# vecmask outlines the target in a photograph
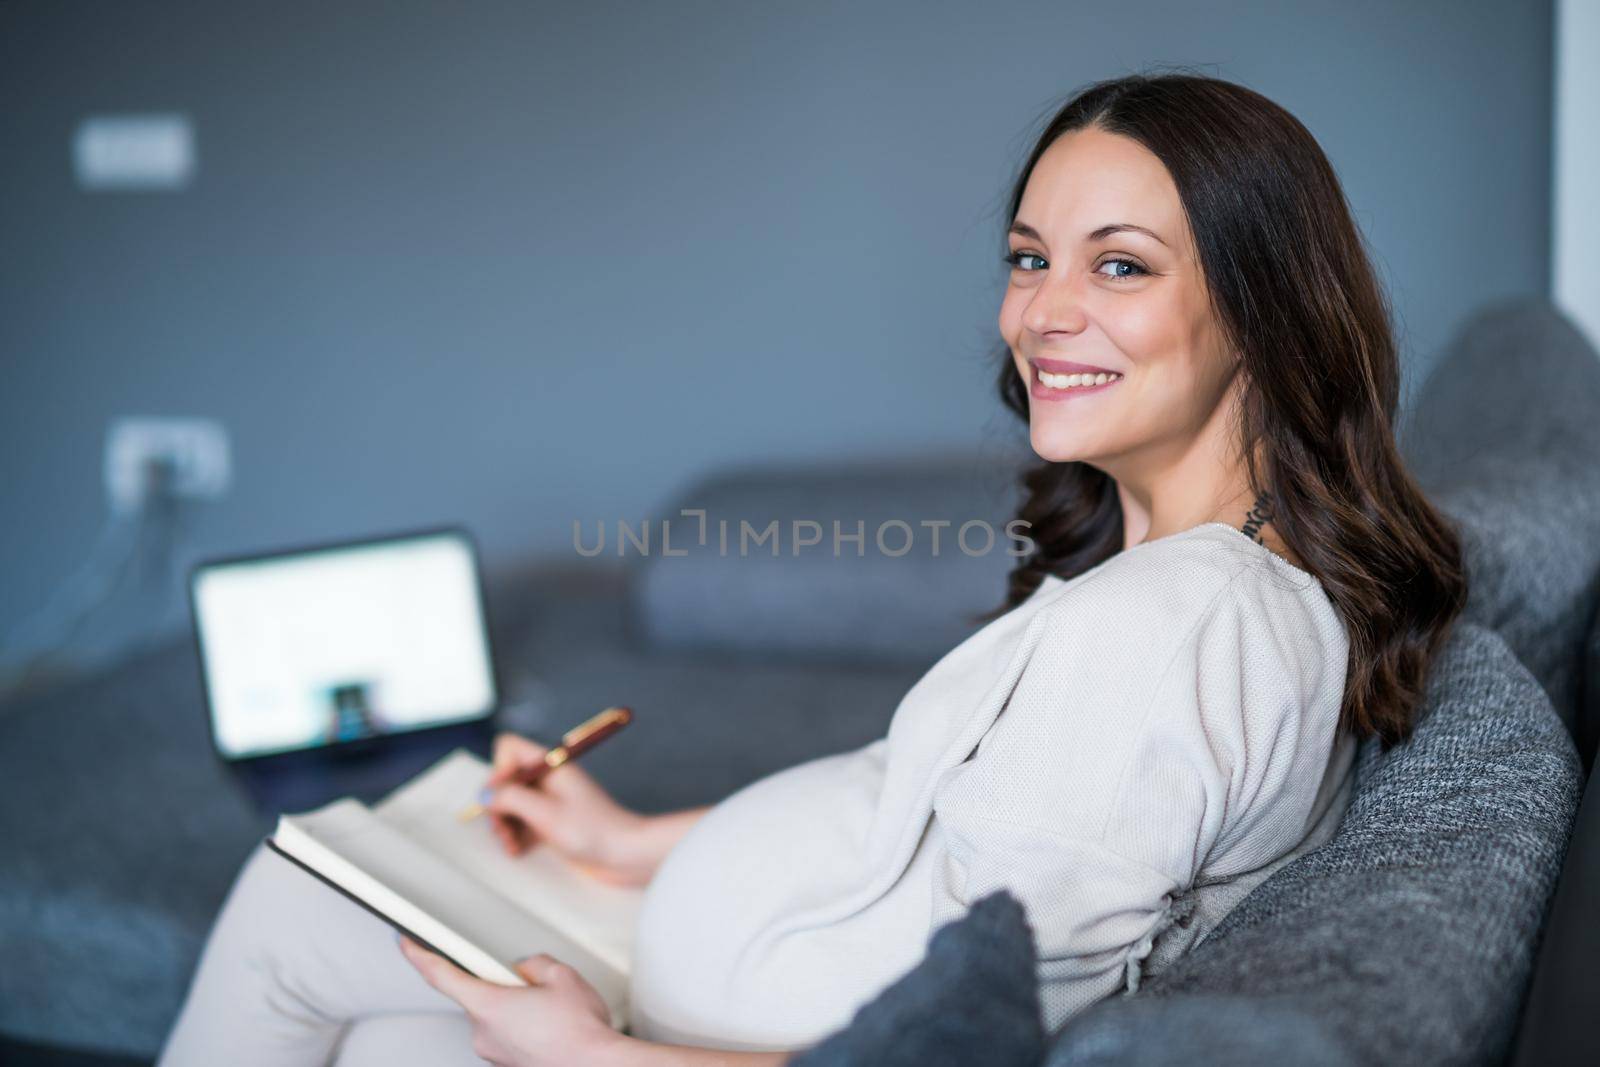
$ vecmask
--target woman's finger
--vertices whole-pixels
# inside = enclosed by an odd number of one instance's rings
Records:
[[[537,985],[547,985],[556,979],[557,974],[567,965],[546,953],[539,953],[516,961],[514,967],[527,979]]]
[[[511,816],[520,821],[534,834],[538,834],[541,827],[547,827],[557,820],[557,803],[536,786],[507,785],[495,790],[487,806],[490,812],[497,815]]]
[[[533,834],[526,824],[519,820],[503,814],[491,812],[488,817],[494,832],[504,848],[512,854],[522,854],[532,843]]]
[[[471,976],[443,957],[419,945],[404,935],[399,935],[399,941],[402,952],[428,983],[440,992],[454,1000],[469,1012],[475,1012],[481,1007],[485,996],[497,988],[494,984]]]
[[[489,785],[498,785],[512,779],[518,771],[542,761],[547,751],[546,747],[514,733],[502,732],[495,740],[492,755]]]

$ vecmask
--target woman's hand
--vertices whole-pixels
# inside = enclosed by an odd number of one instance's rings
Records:
[[[608,1007],[594,987],[571,967],[543,953],[518,962],[515,969],[535,985],[528,988],[502,986],[468,974],[444,958],[401,935],[401,951],[429,984],[461,1005],[473,1024],[472,1052],[501,1067],[563,1067],[570,1064],[596,1062],[624,1037],[611,1027]]]
[[[493,769],[487,786],[494,791],[485,805],[494,831],[509,854],[519,855],[541,842],[600,881],[616,885],[639,886],[647,884],[659,862],[648,829],[651,818],[623,807],[578,763],[570,761],[545,774],[538,783],[530,787],[515,780],[519,772],[542,763],[547,747],[507,731],[496,736]]]

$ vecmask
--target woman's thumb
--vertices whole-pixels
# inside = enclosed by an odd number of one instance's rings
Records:
[[[517,971],[535,985],[547,985],[559,979],[559,975],[569,969],[565,964],[546,953],[540,953],[517,960],[514,965]]]

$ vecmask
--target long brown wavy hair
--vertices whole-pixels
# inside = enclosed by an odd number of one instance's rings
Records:
[[[1467,583],[1459,535],[1449,519],[1429,502],[1401,459],[1394,432],[1401,380],[1390,310],[1335,172],[1311,133],[1286,110],[1250,89],[1219,79],[1186,73],[1144,73],[1097,82],[1076,93],[1047,123],[1011,188],[1007,228],[1015,220],[1029,177],[1044,151],[1063,134],[1091,126],[1136,140],[1161,160],[1175,184],[1194,238],[1215,316],[1242,363],[1244,390],[1238,440],[1254,494],[1270,493],[1272,525],[1323,587],[1349,632],[1349,662],[1339,725],[1359,736],[1378,735],[1386,746],[1409,736],[1431,663],[1465,604]],[[994,618],[1026,600],[1050,573],[1067,580],[1123,550],[1123,518],[1115,479],[1088,463],[1044,461],[1022,472],[1026,498],[1019,514],[1036,546],[1010,572],[1005,603],[983,617]],[[1029,419],[1028,389],[1003,343],[997,384],[1002,402],[1026,424]]]

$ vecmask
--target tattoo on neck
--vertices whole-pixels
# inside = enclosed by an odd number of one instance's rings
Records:
[[[1271,498],[1271,493],[1263,493],[1258,495],[1254,504],[1248,513],[1242,531],[1253,540],[1264,545],[1264,541],[1259,535],[1259,528],[1270,520],[1271,514],[1270,508]]]

